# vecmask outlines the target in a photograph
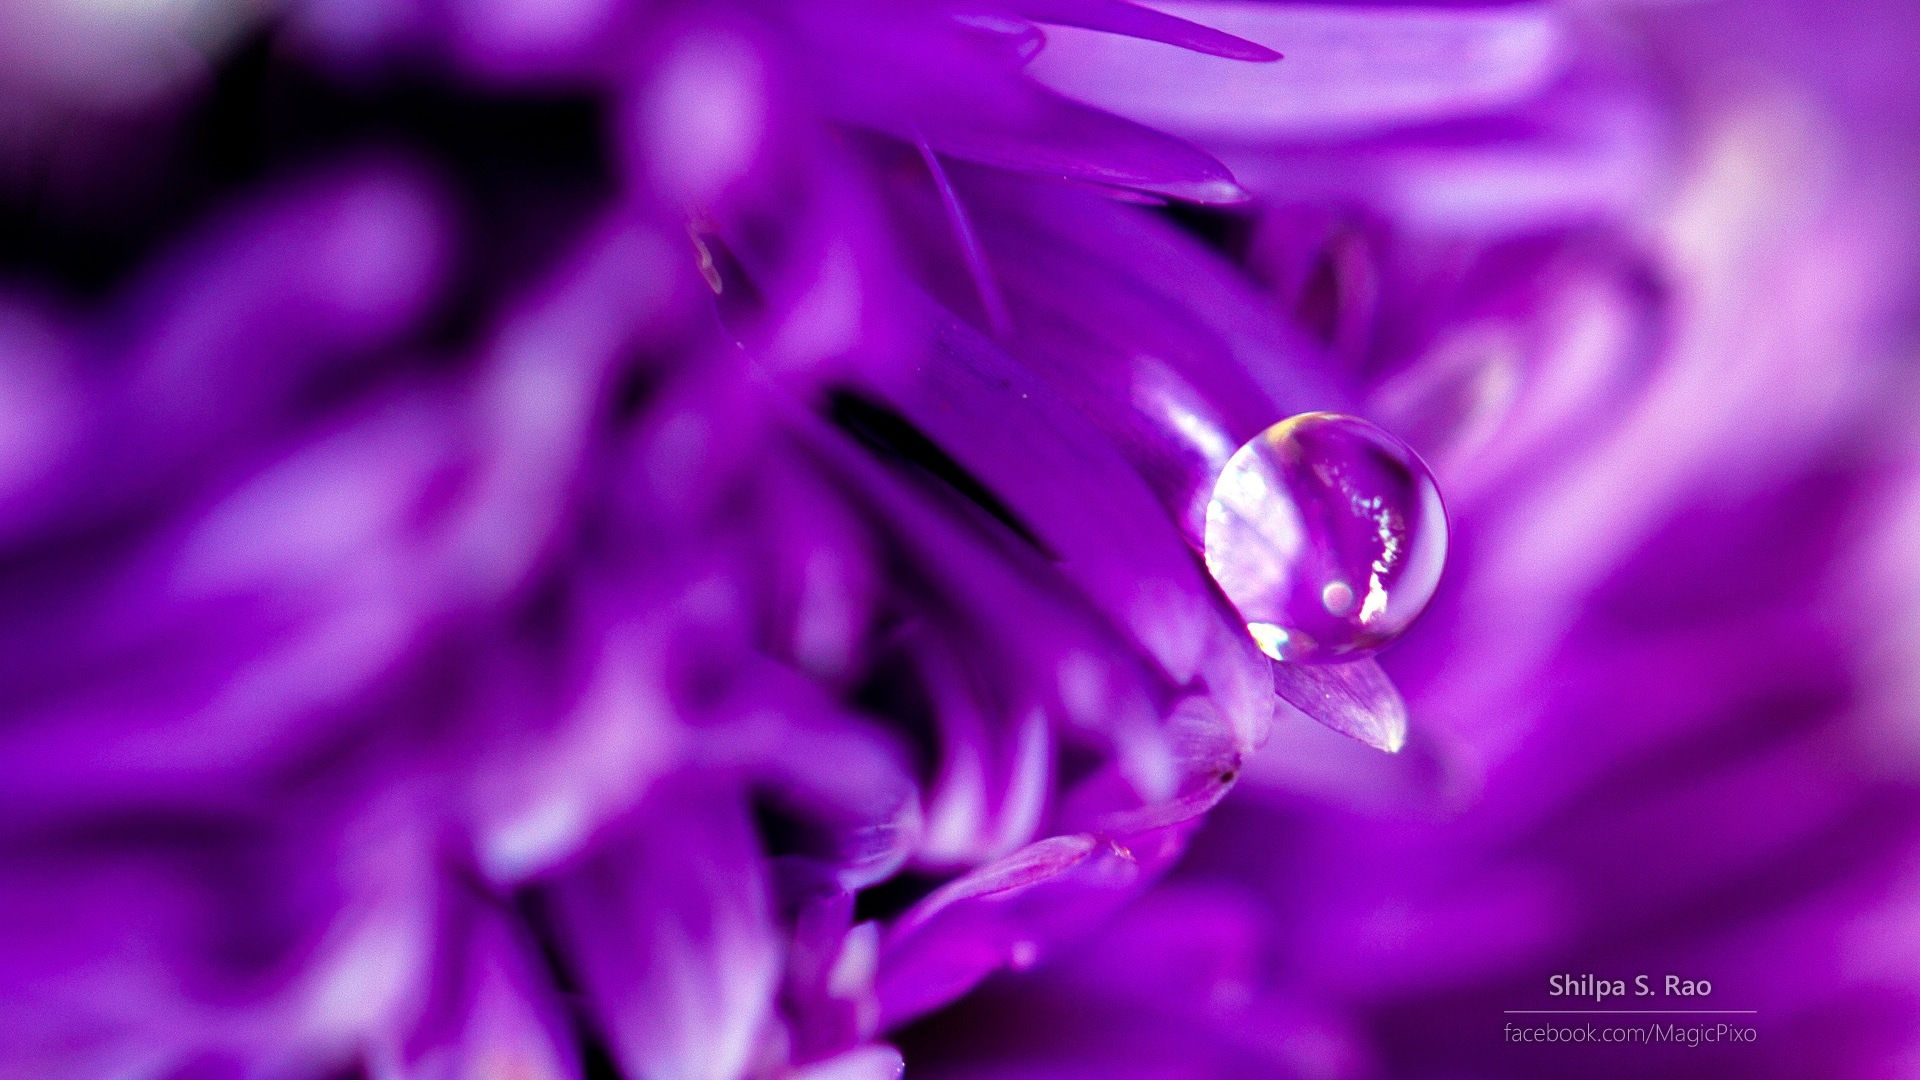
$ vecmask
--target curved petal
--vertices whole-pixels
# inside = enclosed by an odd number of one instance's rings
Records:
[[[1365,659],[1337,665],[1274,664],[1274,688],[1285,701],[1335,730],[1390,753],[1400,751],[1408,734],[1406,705],[1390,679],[1375,660]]]
[[[1054,948],[1085,935],[1162,872],[1185,847],[1186,828],[1177,826],[1116,838],[1079,834],[1048,838],[948,883],[915,905],[887,932],[875,985],[883,1031],[949,1002],[1001,967],[1029,968]]]
[[[744,1074],[770,1021],[780,964],[779,948],[761,869],[761,856],[740,795],[692,778],[656,789],[636,826],[613,838],[546,885],[566,955],[577,969],[593,1011],[623,1067],[635,1075],[683,1080],[736,1080]]]
[[[1196,52],[1242,61],[1269,62],[1280,60],[1282,55],[1269,48],[1129,0],[1017,0],[1013,5],[1020,15],[1037,22],[1074,27],[1165,43]]]
[[[1169,12],[1287,52],[1287,62],[1269,65],[1241,64],[1091,31],[1057,30],[1030,68],[1038,78],[1071,97],[1167,131],[1212,142],[1256,142],[1350,137],[1447,117],[1488,111],[1530,97],[1560,73],[1567,61],[1566,31],[1558,8],[1540,3],[1464,8],[1272,4],[1229,0],[1195,0],[1164,5]]]

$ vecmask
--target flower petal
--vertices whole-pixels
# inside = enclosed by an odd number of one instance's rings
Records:
[[[1274,682],[1277,693],[1290,704],[1334,730],[1393,754],[1404,746],[1408,721],[1405,703],[1384,670],[1375,661],[1368,659],[1335,665],[1275,664]]]
[[[633,826],[547,885],[567,958],[577,967],[591,1007],[623,1067],[633,1075],[691,1080],[737,1080],[745,1071],[770,1020],[781,954],[761,870],[761,855],[741,796],[711,782],[691,779],[657,788]]]
[[[1052,738],[1070,738],[1103,754],[1117,753],[1136,802],[1175,790],[1188,771],[1207,771],[1234,753],[1232,728],[1216,715],[1206,738],[1175,748],[1161,725],[1155,701],[1165,694],[1165,681],[1149,657],[1097,614],[1039,555],[999,529],[986,531],[946,489],[919,484],[857,452],[838,433],[803,429],[805,442],[860,498],[875,527],[905,562],[915,586],[902,599],[916,620],[875,657],[869,692],[908,724],[927,722],[941,733],[936,780],[929,794],[929,862],[942,866],[1002,854],[1030,836],[1046,792],[1031,777],[1045,774]],[[1054,736],[1032,726],[1035,707],[1069,725]]]
[[[1282,59],[1280,54],[1269,48],[1129,0],[1019,0],[1013,5],[1020,15],[1037,22],[1080,28],[1169,44],[1188,50],[1241,61],[1270,62]]]
[[[836,1057],[798,1069],[790,1074],[792,1080],[898,1080],[904,1074],[905,1064],[899,1051],[891,1046],[880,1044],[851,1050]]]
[[[884,388],[904,413],[1012,505],[1060,560],[1060,571],[1156,658],[1176,685],[1185,685],[1202,673],[1237,741],[1248,747],[1258,744],[1270,707],[1264,673],[1248,657],[1243,627],[1223,609],[1192,558],[1191,551],[1136,473],[1047,386],[1011,357],[950,316],[936,312],[938,362],[921,366]],[[982,429],[967,418],[994,416],[992,430]]]
[[[923,118],[919,130],[935,151],[991,166],[1164,195],[1193,202],[1225,204],[1244,202],[1247,196],[1224,165],[1192,145],[1154,129],[1038,88],[1020,97],[1016,108],[986,113],[975,111]]]
[[[1247,3],[1240,0],[1199,0],[1165,5],[1168,11],[1287,52],[1286,63],[1255,66],[1159,48],[1130,38],[1068,29],[1054,32],[1031,68],[1036,77],[1071,97],[1175,134],[1222,143],[1360,136],[1399,126],[1490,110],[1532,96],[1561,71],[1567,54],[1560,14],[1544,3],[1461,9]]]
[[[949,1002],[1001,967],[1029,968],[1052,948],[1083,936],[1164,870],[1185,847],[1186,828],[1177,826],[1114,839],[1081,834],[1048,838],[941,887],[916,905],[890,929],[883,947],[876,985],[883,1031]]]
[[[447,930],[445,970],[420,1025],[404,1041],[397,1080],[462,1080],[469,1077],[504,1076],[524,1080],[573,1080],[578,1077],[577,1052],[562,1022],[558,997],[539,968],[532,944],[521,937],[500,909],[477,902],[459,927]]]

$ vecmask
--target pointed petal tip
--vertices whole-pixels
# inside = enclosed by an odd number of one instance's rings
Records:
[[[1403,723],[1387,733],[1384,741],[1372,745],[1390,754],[1397,754],[1401,752],[1405,745],[1407,734],[1406,727]]]
[[[1230,49],[1221,51],[1215,54],[1226,58],[1249,63],[1273,63],[1285,58],[1282,53],[1254,42],[1243,39],[1235,38],[1237,44]]]
[[[1019,13],[1038,22],[1069,26],[1163,43],[1190,51],[1233,60],[1261,63],[1281,59],[1281,54],[1254,41],[1130,0],[1019,0]]]
[[[1190,51],[1241,62],[1254,63],[1272,63],[1284,58],[1280,52],[1248,39],[1212,30],[1208,28],[1202,28],[1208,30],[1208,38],[1203,42],[1182,42],[1180,46]]]
[[[1339,664],[1313,665],[1276,662],[1273,666],[1276,693],[1289,704],[1325,726],[1390,754],[1403,750],[1408,733],[1408,716],[1405,702],[1383,669],[1371,658]]]
[[[1244,204],[1252,200],[1252,194],[1232,179],[1220,178],[1214,179],[1174,182],[1152,185],[1151,190],[1175,199],[1206,205],[1230,206]]]

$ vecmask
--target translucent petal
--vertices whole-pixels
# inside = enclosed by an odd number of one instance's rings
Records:
[[[945,1004],[1003,966],[1030,968],[1055,948],[1084,936],[1166,870],[1184,849],[1189,828],[1184,824],[1115,838],[1080,834],[1048,838],[947,884],[914,906],[890,930],[882,948],[876,986],[883,1030]]]
[[[1404,701],[1384,670],[1372,659],[1332,665],[1274,664],[1274,689],[1288,703],[1328,727],[1387,752],[1398,752],[1406,741],[1408,716]]]

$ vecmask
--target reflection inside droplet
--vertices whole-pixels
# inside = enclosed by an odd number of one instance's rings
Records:
[[[1405,444],[1369,422],[1340,414],[1307,412],[1275,424],[1234,453],[1216,481],[1207,510],[1204,556],[1210,572],[1245,620],[1259,648],[1277,660],[1323,662],[1357,658],[1377,650],[1402,633],[1426,607],[1438,585],[1446,550],[1446,520],[1438,491],[1427,468]]]

